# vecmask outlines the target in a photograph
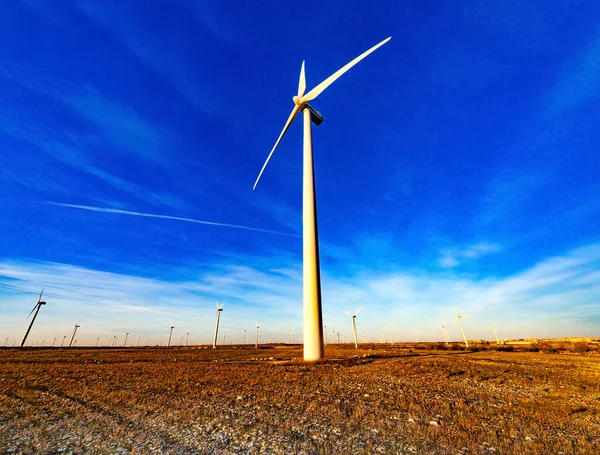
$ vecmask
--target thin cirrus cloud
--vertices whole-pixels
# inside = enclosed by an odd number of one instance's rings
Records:
[[[498,253],[501,249],[498,244],[486,242],[481,242],[462,248],[441,249],[441,256],[438,260],[438,265],[445,268],[453,268],[470,261],[476,260],[484,256],[496,253]]]
[[[264,233],[292,237],[298,237],[298,235],[290,233],[234,224],[209,221],[183,217],[147,213],[108,208],[83,205],[61,203],[50,201],[44,201],[43,204],[77,209],[98,212],[143,217],[164,219],[205,225],[222,227],[238,229]]]

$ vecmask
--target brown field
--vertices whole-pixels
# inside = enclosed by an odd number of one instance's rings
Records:
[[[600,454],[600,357],[596,346],[561,346],[558,352],[551,346],[537,346],[541,352],[511,352],[492,350],[444,350],[441,345],[417,346],[368,346],[357,351],[347,346],[327,346],[327,361],[309,365],[296,360],[302,356],[301,346],[273,346],[260,348],[224,347],[217,350],[198,348],[78,349],[0,349],[0,453],[178,454],[231,453],[317,454],[376,453],[473,455],[478,454]]]

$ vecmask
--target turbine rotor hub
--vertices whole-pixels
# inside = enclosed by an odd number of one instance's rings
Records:
[[[301,103],[301,98],[298,96],[294,96],[293,99],[294,103],[299,106],[302,106],[303,103]]]

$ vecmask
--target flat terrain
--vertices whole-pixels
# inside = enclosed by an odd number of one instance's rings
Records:
[[[327,346],[327,361],[310,365],[301,363],[301,346],[274,346],[261,348],[225,347],[216,350],[199,348],[63,349],[0,349],[0,453],[178,454],[269,453],[343,454],[347,453],[472,454],[600,454],[600,356],[596,353],[562,353],[441,350],[419,350],[404,346],[371,345],[357,351],[348,347]]]

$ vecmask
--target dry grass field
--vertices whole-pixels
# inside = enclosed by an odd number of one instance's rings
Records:
[[[336,454],[359,453],[484,455],[499,454],[600,454],[600,354],[573,349],[562,352],[514,352],[425,349],[423,344],[416,346],[367,346],[357,351],[347,346],[327,346],[327,360],[317,364],[303,364],[301,346],[274,346],[261,348],[223,347],[217,350],[199,348],[79,349],[0,349],[0,453],[173,454],[274,453]]]

